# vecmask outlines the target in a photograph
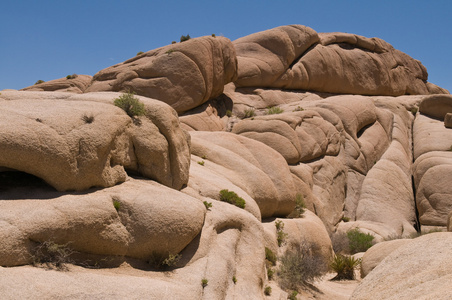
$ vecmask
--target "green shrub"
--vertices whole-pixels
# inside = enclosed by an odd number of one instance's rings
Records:
[[[138,56],[144,53],[143,51],[140,51],[135,55]]]
[[[361,263],[361,259],[357,259],[352,256],[342,255],[338,254],[340,255],[335,255],[331,263],[330,264],[330,268],[338,274],[331,280],[351,280],[355,279],[354,271],[360,264]]]
[[[287,239],[288,234],[284,232],[284,224],[282,221],[278,220],[274,222],[276,223],[275,224],[277,235],[277,242],[279,247],[280,247],[284,244],[286,237]]]
[[[252,108],[248,109],[245,109],[244,114],[244,118],[250,118],[255,116],[255,110]]]
[[[234,205],[240,208],[245,208],[246,203],[244,199],[238,196],[235,192],[227,190],[228,189],[224,189],[220,191],[220,200]]]
[[[202,289],[203,288],[205,288],[208,284],[208,280],[204,278],[201,280]]]
[[[191,39],[190,35],[188,34],[184,36],[184,35],[181,36],[180,41],[181,42],[187,41]]]
[[[211,206],[212,208],[212,203],[211,202],[203,201],[203,203],[208,211],[209,209],[210,211]]]
[[[354,254],[360,252],[364,252],[368,250],[373,244],[373,242],[374,236],[368,233],[363,233],[359,231],[359,228],[355,228],[348,231],[347,232],[347,237],[349,241],[349,247],[351,254]]]
[[[266,296],[270,296],[272,291],[272,288],[270,286],[266,286],[264,289],[264,293]]]
[[[114,100],[114,105],[124,110],[129,116],[133,118],[137,116],[143,115],[145,114],[145,110],[144,105],[139,99],[134,96],[134,93],[126,92],[128,93],[124,93],[119,97]]]
[[[298,106],[293,110],[293,112],[300,111],[304,111],[304,109],[302,107]]]
[[[266,247],[265,248],[265,256],[266,260],[270,262],[272,266],[274,266],[276,265],[277,257],[272,250]]]
[[[83,115],[82,118],[83,121],[88,124],[92,123],[94,121],[94,117],[93,115],[87,116],[89,115]]]
[[[213,37],[216,37],[216,35],[214,34],[210,35]]]
[[[176,41],[172,41],[171,45],[172,44],[176,44],[177,42]]]
[[[310,284],[315,280],[323,276],[328,271],[328,264],[322,256],[317,254],[321,251],[313,244],[303,243],[301,244],[292,244],[280,258],[280,262],[278,274],[279,283],[284,290],[298,290]]]
[[[267,266],[267,272],[268,280],[272,280],[273,279],[274,271],[271,267]]]
[[[205,164],[205,162],[203,161],[198,161],[197,163],[202,166],[206,165]]]
[[[118,211],[119,211],[121,204],[121,203],[117,197],[113,197],[112,199],[113,201],[113,205],[117,212]]]
[[[237,279],[234,275],[232,278],[233,283],[236,284],[237,283]]]
[[[343,222],[349,222],[350,220],[350,218],[348,217],[343,216],[341,219]]]
[[[168,253],[164,254],[160,253],[154,251],[151,256],[148,263],[159,269],[165,269],[174,268],[177,264],[183,255],[179,254],[174,254]]]
[[[79,75],[75,74],[71,74],[73,75],[67,75],[66,78],[69,79],[74,79]]]
[[[231,110],[227,110],[226,112],[226,116],[231,117],[232,115],[232,111]]]
[[[165,52],[165,53],[169,55],[170,54],[177,51],[178,50],[172,49],[170,49]]]
[[[35,85],[40,84],[46,82],[42,80],[37,80],[39,81],[36,81]]]
[[[290,300],[296,300],[297,298],[298,292],[296,291],[291,291],[293,292],[289,294],[287,299]]]
[[[414,108],[410,108],[412,109],[410,110],[414,117],[417,113],[418,111],[418,108],[416,107],[412,107]]]
[[[33,264],[36,266],[44,265],[50,269],[56,269],[62,271],[67,270],[66,264],[71,262],[70,257],[74,252],[67,246],[71,243],[62,244],[58,244],[52,241],[45,241],[40,243],[32,250],[32,254]]]
[[[268,115],[275,114],[279,114],[284,112],[284,110],[283,110],[279,107],[278,106],[274,106],[274,107],[269,108],[266,113]]]
[[[294,209],[288,216],[288,218],[298,218],[303,217],[304,211],[305,213],[306,206],[304,202],[304,199],[302,194],[297,194],[296,197],[296,204]]]

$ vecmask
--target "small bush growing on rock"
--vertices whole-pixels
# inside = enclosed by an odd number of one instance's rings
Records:
[[[264,294],[267,296],[270,296],[272,291],[272,288],[270,286],[266,286],[264,290]]]
[[[360,252],[364,252],[368,250],[373,244],[373,242],[374,236],[368,233],[363,233],[357,228],[355,228],[348,231],[347,232],[347,237],[349,241],[349,248],[352,254],[354,254]]]
[[[40,84],[46,82],[42,80],[37,80],[39,81],[36,81],[35,85]]]
[[[291,300],[297,300],[297,298],[298,292],[296,291],[292,291],[288,296],[288,298],[286,299]]]
[[[244,199],[238,196],[235,192],[227,190],[228,189],[224,189],[220,191],[220,200],[234,205],[240,208],[245,208],[246,203]]]
[[[205,164],[205,162],[203,161],[198,161],[197,163],[202,166],[206,165]]]
[[[350,218],[348,217],[343,216],[341,219],[343,222],[349,222],[350,220]]]
[[[319,255],[317,255],[318,251],[314,244],[303,243],[299,244],[292,244],[280,258],[280,266],[278,273],[279,283],[284,290],[298,290],[303,287],[308,286],[315,280],[323,276],[328,271],[328,263]]]
[[[165,53],[169,55],[170,54],[174,52],[176,52],[176,50],[174,49],[170,49],[165,52]]]
[[[138,56],[144,53],[143,51],[138,51],[140,52],[137,52],[136,56]]]
[[[237,279],[234,275],[232,278],[233,283],[236,284],[237,283]]]
[[[203,203],[208,211],[209,209],[210,211],[211,206],[212,208],[212,203],[211,202],[203,201]]]
[[[296,205],[294,209],[288,216],[288,218],[298,218],[303,217],[303,215],[305,211],[306,206],[304,202],[304,199],[302,194],[297,194],[296,197]]]
[[[214,34],[210,35],[213,37],[216,37],[216,35]]]
[[[119,97],[114,100],[114,105],[124,110],[129,116],[133,118],[137,116],[143,115],[145,114],[145,110],[144,105],[139,99],[135,97],[133,93],[127,92],[129,93],[124,93]]]
[[[267,266],[267,272],[268,280],[272,280],[274,275],[274,270],[272,268]]]
[[[176,44],[177,42],[176,41],[172,41],[171,44]]]
[[[249,109],[245,109],[244,114],[244,118],[250,118],[255,116],[255,110],[251,108]]]
[[[416,107],[412,107],[414,108],[410,108],[412,109],[410,110],[414,117],[417,113],[418,111],[418,108]]]
[[[38,266],[44,264],[47,268],[60,270],[62,271],[67,270],[66,264],[71,262],[70,257],[74,252],[68,247],[69,243],[63,244],[58,244],[52,241],[45,241],[38,244],[33,250],[33,264]]]
[[[204,278],[201,280],[202,289],[203,288],[205,288],[208,284],[208,280]]]
[[[73,74],[71,75],[67,75],[66,78],[69,79],[74,79],[78,77],[78,75],[77,74]]]
[[[149,264],[150,264],[159,269],[167,269],[175,267],[177,263],[178,263],[182,256],[181,254],[174,254],[168,253],[164,254],[155,252],[153,252],[149,260]]]
[[[342,255],[338,254],[340,255],[335,255],[331,263],[330,264],[330,268],[338,274],[331,280],[351,280],[355,279],[354,270],[359,267],[360,263],[361,263],[361,259],[357,259],[352,256]]]
[[[277,257],[272,250],[266,247],[265,248],[265,256],[266,260],[270,262],[272,266],[274,266],[276,265]]]
[[[87,116],[89,115],[84,115],[83,114],[82,119],[85,123],[90,124],[94,121],[94,117],[93,115]]]
[[[292,111],[295,112],[300,111],[304,111],[304,109],[302,107],[298,106]]]
[[[184,35],[181,36],[180,41],[181,42],[187,41],[191,39],[190,35],[188,34],[184,36]]]
[[[113,197],[112,199],[113,203],[113,205],[116,211],[119,211],[121,204],[118,198],[117,197]]]
[[[276,223],[275,224],[277,235],[277,242],[279,247],[280,247],[284,244],[286,237],[287,239],[288,234],[284,232],[284,224],[282,221],[278,220],[274,222]]]
[[[268,115],[275,114],[279,114],[284,112],[284,110],[277,106],[273,106],[275,107],[271,107],[267,110],[266,114]]]
[[[226,116],[231,117],[232,115],[232,111],[231,110],[227,110],[226,112]]]

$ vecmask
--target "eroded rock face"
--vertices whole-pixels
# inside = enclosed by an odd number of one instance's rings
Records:
[[[133,91],[139,95],[160,100],[170,105],[179,113],[195,108],[208,100],[221,95],[224,85],[236,79],[237,62],[234,48],[229,40],[223,37],[202,37],[152,50],[137,56],[126,61],[103,70],[94,75],[92,85],[85,91],[89,92],[110,91]]]
[[[449,287],[452,283],[451,264],[452,260],[450,248],[452,247],[452,233],[432,233],[416,239],[400,247],[394,251],[371,272],[366,276],[354,292],[351,299],[411,299],[415,298],[432,299],[448,299],[452,297],[452,293]]]
[[[124,181],[127,175],[125,169],[135,171],[173,188],[180,189],[188,181],[189,155],[189,137],[179,126],[179,122],[175,113],[169,106],[158,101],[141,98],[147,109],[146,116],[142,117],[141,125],[136,125],[126,113],[112,104],[114,98],[119,97],[117,93],[75,95],[66,93],[3,92],[0,99],[1,128],[0,149],[0,166],[32,174],[41,178],[58,190],[83,190],[94,186],[108,187]]]
[[[75,75],[68,75],[71,77],[67,78],[67,77],[37,84],[27,87],[21,90],[28,91],[55,91],[64,92],[83,93],[86,89],[91,83],[93,77],[89,75],[79,75],[73,74]]]
[[[426,68],[418,61],[395,49],[389,44],[379,38],[367,38],[353,34],[341,33],[327,33],[317,34],[313,29],[299,25],[292,25],[279,27],[247,36],[233,41],[237,52],[239,73],[236,85],[244,87],[269,87],[289,89],[311,90],[321,92],[369,95],[387,95],[396,96],[408,94],[415,94],[446,93],[448,92],[426,84],[427,76]]]

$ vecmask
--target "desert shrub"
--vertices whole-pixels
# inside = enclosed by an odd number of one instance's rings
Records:
[[[231,117],[232,115],[232,111],[231,110],[227,110],[226,112],[226,116]]]
[[[270,262],[271,265],[274,266],[276,265],[277,257],[272,250],[266,247],[265,248],[265,256],[266,260]]]
[[[203,201],[203,203],[208,211],[209,209],[210,211],[211,206],[212,208],[212,203],[211,202]]]
[[[414,117],[417,113],[418,111],[418,108],[416,107],[412,107],[414,108],[410,108],[412,109],[410,110]]]
[[[249,109],[245,109],[244,114],[244,118],[250,118],[255,116],[255,110],[251,108]]]
[[[272,280],[274,275],[274,271],[273,268],[272,268],[268,266],[267,267],[267,272],[268,280]]]
[[[72,262],[70,256],[75,252],[67,246],[71,243],[62,244],[58,244],[52,241],[45,241],[40,243],[33,249],[32,256],[33,260],[33,264],[37,266],[44,265],[48,268],[53,269],[62,270],[67,270],[66,264]]]
[[[270,108],[269,108],[266,113],[268,115],[275,114],[279,114],[284,112],[284,110],[277,106],[275,106]]]
[[[266,286],[264,289],[264,293],[266,296],[270,296],[272,291],[272,288],[270,286]]]
[[[287,239],[288,234],[284,232],[284,224],[282,221],[278,220],[274,222],[276,223],[275,224],[277,235],[277,242],[279,247],[280,247],[284,244],[286,237]]]
[[[89,115],[83,115],[82,118],[83,121],[88,124],[92,123],[94,121],[94,117],[93,115],[87,116]]]
[[[118,198],[116,197],[112,197],[113,205],[116,211],[119,211],[121,204]]]
[[[293,112],[300,111],[304,111],[304,109],[302,107],[298,106],[293,110]]]
[[[137,116],[143,115],[145,114],[145,110],[144,105],[139,99],[134,96],[134,93],[128,92],[124,93],[119,97],[114,100],[114,105],[124,110],[129,116],[133,118]]]
[[[171,45],[172,44],[176,44],[177,42],[176,41],[172,41]]]
[[[214,34],[210,35],[213,37],[216,37],[216,35]]]
[[[360,265],[361,261],[361,259],[357,259],[352,256],[345,255],[341,255],[339,254],[340,255],[335,255],[331,263],[330,262],[330,267],[333,271],[337,273],[337,275],[331,280],[352,280],[355,278],[354,271]]]
[[[36,81],[35,85],[40,84],[46,82],[42,80],[37,80],[39,81]]]
[[[74,79],[78,77],[78,75],[77,74],[73,74],[71,75],[67,75],[66,78],[69,79]]]
[[[323,276],[328,271],[328,264],[322,256],[318,255],[319,249],[314,244],[303,243],[299,244],[292,244],[280,258],[280,262],[278,274],[279,283],[284,290],[298,290],[303,287],[308,286],[315,280]]]
[[[349,245],[349,241],[346,234],[342,232],[335,232],[337,233],[333,233],[330,237],[332,242],[333,249],[335,253],[350,253]]]
[[[202,289],[203,288],[205,288],[208,284],[208,280],[204,278],[201,280]]]
[[[341,219],[343,222],[349,222],[350,220],[350,218],[348,217],[343,216]]]
[[[178,50],[172,49],[170,49],[165,52],[165,53],[169,55],[170,54],[177,51]]]
[[[360,252],[364,252],[368,250],[373,244],[373,242],[374,236],[368,233],[363,233],[358,229],[360,228],[355,228],[348,231],[347,232],[347,237],[349,241],[349,247],[351,254],[354,254]]]
[[[235,192],[227,190],[228,189],[224,189],[220,191],[220,200],[234,205],[240,208],[245,208],[246,203],[244,199],[238,196]]]
[[[203,161],[198,161],[197,163],[202,166],[206,165],[205,164],[205,162]]]
[[[233,275],[232,280],[235,285],[237,283],[237,279],[236,276],[234,276]]]
[[[136,56],[138,56],[144,53],[143,51],[138,51],[140,52],[137,52]]]
[[[179,254],[174,254],[168,253],[164,254],[156,252],[153,252],[149,260],[149,264],[150,264],[159,269],[167,269],[174,268],[177,264],[183,255]]]
[[[184,36],[184,35],[181,36],[180,41],[181,42],[187,41],[191,39],[190,35],[188,34]]]
[[[296,204],[294,209],[288,216],[288,218],[298,218],[303,217],[303,213],[305,212],[306,206],[304,202],[304,200],[303,195],[298,193],[296,196]]]
[[[288,299],[289,300],[296,300],[297,298],[298,292],[296,291],[292,291],[288,296],[287,300]]]

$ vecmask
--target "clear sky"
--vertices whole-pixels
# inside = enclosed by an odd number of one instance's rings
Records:
[[[143,52],[169,44],[173,41],[179,41],[181,35],[189,34],[192,38],[214,33],[233,40],[249,34],[283,25],[300,24],[308,26],[319,32],[347,32],[365,36],[382,38],[398,49],[421,61],[427,68],[430,81],[452,92],[452,0],[347,0],[273,1],[241,0],[207,1],[172,0],[160,1],[128,0],[124,1],[114,0],[53,0],[2,0],[0,6],[0,89],[18,89],[32,85],[39,79],[47,81],[75,73],[93,75],[100,70],[135,56],[138,51]]]

